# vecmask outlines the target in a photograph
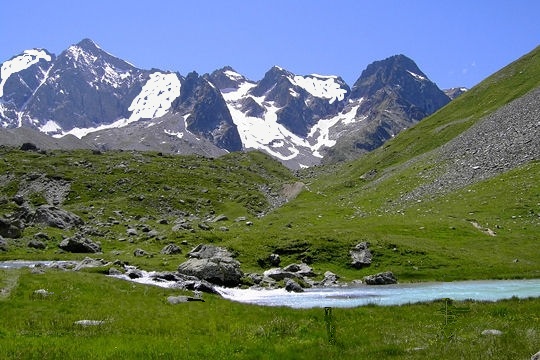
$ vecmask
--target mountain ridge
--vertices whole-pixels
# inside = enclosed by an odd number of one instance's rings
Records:
[[[376,82],[381,89],[383,82],[394,98],[390,104],[382,92],[361,92],[361,76],[352,89],[338,75],[297,75],[278,66],[270,68],[261,80],[253,81],[238,73],[230,65],[202,76],[194,72],[182,77],[179,73],[155,69],[143,70],[106,52],[90,39],[84,39],[56,56],[45,52],[27,61],[19,71],[0,72],[2,87],[10,95],[0,98],[0,119],[4,128],[27,126],[56,137],[71,134],[100,146],[97,136],[115,128],[125,128],[125,133],[115,131],[127,148],[139,148],[140,137],[128,137],[135,122],[146,119],[158,124],[163,116],[176,114],[177,121],[184,124],[173,124],[163,131],[170,133],[182,132],[183,142],[191,142],[190,149],[173,143],[167,148],[197,153],[201,151],[197,139],[205,138],[220,149],[227,151],[259,149],[275,157],[291,168],[298,168],[320,164],[328,153],[346,133],[355,147],[370,150],[380,145],[389,138],[450,101],[418,68],[412,60],[401,54],[372,64],[367,68],[373,70],[392,62],[394,69],[379,69],[379,73],[388,73]],[[379,113],[396,106],[393,121],[382,122],[377,119],[374,109],[380,107]],[[416,88],[424,88],[431,83],[439,93],[428,93]],[[327,161],[341,160],[339,147]],[[165,148],[158,143],[147,143],[149,149]],[[156,141],[175,140],[156,133]],[[428,105],[426,111],[416,104],[422,101]],[[411,97],[423,97],[413,106]],[[407,91],[399,91],[401,84],[408,84]],[[15,57],[3,65],[17,62],[20,57]],[[446,101],[430,99],[442,95]],[[115,147],[110,143],[103,148]]]

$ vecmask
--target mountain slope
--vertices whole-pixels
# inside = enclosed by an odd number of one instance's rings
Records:
[[[397,55],[381,61],[376,61],[367,67],[353,86],[350,97],[352,102],[359,103],[356,109],[357,117],[363,117],[363,126],[348,130],[346,135],[340,139],[340,143],[329,151],[325,160],[332,161],[354,158],[358,155],[377,148],[400,132],[421,120],[447,104],[450,100],[417,66],[412,60],[403,55]]]

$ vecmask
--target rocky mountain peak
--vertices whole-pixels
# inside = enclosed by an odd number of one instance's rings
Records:
[[[220,89],[222,91],[226,92],[238,89],[240,85],[248,81],[245,77],[229,66],[222,67],[224,68],[216,70],[210,74],[206,74],[205,78]]]

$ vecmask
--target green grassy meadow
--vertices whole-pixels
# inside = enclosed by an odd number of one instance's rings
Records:
[[[205,301],[171,305],[165,300],[168,295],[178,295],[179,291],[136,284],[90,272],[73,272],[46,270],[45,274],[33,274],[28,269],[0,272],[0,281],[5,282],[15,275],[17,283],[8,298],[0,298],[0,357],[7,359],[111,359],[115,358],[138,359],[202,359],[210,357],[217,359],[312,359],[318,357],[333,359],[346,358],[441,359],[526,359],[536,352],[540,337],[540,299],[513,299],[494,303],[460,302],[452,305],[468,310],[457,315],[454,322],[444,312],[445,302],[387,307],[369,306],[350,309],[333,309],[331,323],[335,330],[331,339],[327,330],[324,309],[295,310],[287,308],[262,307],[229,302],[213,295],[203,295]],[[74,323],[82,319],[104,321],[102,325],[84,327]],[[499,329],[503,335],[482,335],[482,330]],[[44,297],[34,295],[34,291],[43,288],[53,294]]]

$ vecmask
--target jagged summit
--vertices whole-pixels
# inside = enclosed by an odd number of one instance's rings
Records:
[[[449,101],[416,65],[412,60],[401,54],[369,65],[351,89],[340,76],[315,74],[299,75],[276,65],[270,68],[260,81],[251,81],[229,65],[202,76],[195,72],[186,75],[155,69],[143,70],[107,52],[91,39],[85,38],[56,56],[44,50],[29,51],[3,63],[0,72],[0,125],[5,128],[28,127],[58,137],[72,134],[100,148],[142,149],[184,153],[219,154],[228,151],[256,149],[267,152],[293,169],[318,164],[326,157],[341,151],[338,145],[346,140],[356,149],[371,149]]]

